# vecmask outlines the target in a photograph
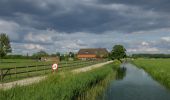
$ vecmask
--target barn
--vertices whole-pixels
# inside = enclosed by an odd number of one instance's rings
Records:
[[[78,51],[77,58],[83,60],[90,60],[95,59],[93,60],[98,59],[103,59],[109,56],[107,55],[109,54],[106,48],[87,48],[85,49],[81,49]]]

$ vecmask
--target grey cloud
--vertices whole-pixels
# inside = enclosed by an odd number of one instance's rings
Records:
[[[11,38],[14,48],[16,52],[24,52],[29,51],[22,45],[27,44],[33,44],[37,46],[32,46],[32,48],[44,47],[48,52],[62,51],[66,51],[67,49],[76,51],[78,48],[89,47],[104,47],[110,50],[114,44],[122,44],[128,49],[135,50],[136,48],[140,48],[142,40],[141,41],[135,40],[130,41],[126,41],[126,37],[122,40],[123,35],[127,35],[124,33],[143,34],[149,34],[149,32],[156,33],[160,32],[165,32],[160,29],[168,29],[170,26],[170,15],[169,11],[170,7],[170,2],[167,0],[140,0],[136,1],[132,0],[72,0],[0,0],[0,23],[4,24],[0,25],[0,32],[6,32]],[[170,47],[167,41],[159,40],[154,43],[149,42],[148,50],[156,50],[156,48],[163,51],[167,51]],[[29,33],[35,35],[30,38],[27,37]],[[160,30],[160,31],[154,32],[151,30],[156,30]],[[138,35],[134,38],[139,38]],[[49,37],[48,40],[44,38]],[[167,34],[170,33],[166,30]],[[36,52],[33,49],[32,52]],[[149,36],[146,35],[145,38]],[[108,34],[106,33],[111,32]],[[18,47],[16,46],[21,45]]]
[[[162,1],[163,0],[159,1],[156,0],[156,3],[152,1],[147,1],[143,0],[139,1],[135,1],[127,0],[129,1],[113,0],[114,1],[108,0],[102,0],[102,2],[95,0],[90,1],[84,0],[79,0],[81,1],[75,0],[70,1],[64,0],[43,0],[45,1],[39,0],[34,1],[32,0],[11,0],[13,1],[7,0],[1,0],[0,3],[0,7],[2,8],[0,11],[1,12],[0,17],[1,19],[10,20],[14,21],[22,26],[31,27],[35,28],[39,30],[46,30],[47,28],[51,28],[61,32],[73,33],[74,32],[82,32],[80,31],[95,33],[103,33],[103,32],[111,30],[127,32],[131,32],[143,30],[150,30],[158,28],[166,27],[170,27],[169,16],[169,12],[164,13],[168,16],[158,18],[157,16],[155,19],[155,15],[147,16],[149,10],[153,11],[151,10],[156,6],[160,7],[156,9],[164,10],[164,6],[158,6],[158,4],[163,4],[167,5],[168,4],[166,0]],[[108,8],[112,2],[116,6],[114,7]],[[161,11],[157,13],[157,10],[152,10],[155,12],[159,15],[159,14],[163,14]],[[140,12],[144,14],[144,16],[139,16]],[[130,8],[128,9],[123,9],[123,7]],[[122,12],[122,9],[126,11]],[[147,6],[151,8],[144,7]],[[147,24],[150,22],[152,24]],[[139,11],[137,10],[142,9]]]
[[[134,0],[136,1],[132,0],[99,0],[99,3],[106,4],[116,3],[120,3],[129,5],[133,5],[140,6],[146,9],[151,9],[159,11],[168,12],[169,12],[170,8],[169,4],[170,6],[169,0]]]

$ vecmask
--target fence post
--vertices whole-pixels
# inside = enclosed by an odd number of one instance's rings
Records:
[[[44,67],[44,74],[46,74],[45,64]]]
[[[27,67],[27,77],[29,77],[29,73],[28,66]]]
[[[67,60],[66,62],[66,66],[64,67],[68,67]]]
[[[86,64],[86,61],[83,61],[83,68]]]
[[[11,69],[9,69],[10,78],[11,80]]]
[[[17,70],[15,65],[15,76],[17,79]]]
[[[35,65],[36,67],[36,73],[37,73],[37,64]],[[37,74],[36,74],[36,75],[37,75]]]
[[[1,83],[3,80],[3,71],[4,70],[0,69],[1,73]]]

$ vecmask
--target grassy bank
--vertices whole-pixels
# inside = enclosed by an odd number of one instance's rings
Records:
[[[61,75],[62,74],[55,74],[48,77],[48,79],[41,82],[37,84],[32,85],[23,87],[18,87],[5,91],[0,91],[0,100],[73,100],[75,99],[82,94],[86,92],[89,88],[94,86],[103,80],[111,73],[113,73],[113,71],[112,67],[116,66],[118,66],[113,64],[109,64],[102,67],[88,72],[77,74],[65,73]]]
[[[137,59],[133,61],[134,63],[135,64],[139,67],[143,68],[144,70],[148,72],[151,76],[162,84],[170,89],[170,59]]]
[[[105,79],[103,80],[102,80],[95,85],[91,87],[90,86],[88,90],[87,88],[87,91],[78,96],[77,100],[97,100],[97,99],[101,94],[102,96],[102,94],[109,84],[110,82],[111,81],[116,79],[117,71],[120,65],[119,61],[116,62],[115,61],[112,68],[114,69],[112,71],[114,72],[109,73]]]

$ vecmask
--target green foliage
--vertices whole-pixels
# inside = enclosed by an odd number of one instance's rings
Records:
[[[126,57],[126,49],[121,45],[115,45],[112,50],[111,53],[111,58],[114,59],[118,59],[119,60]]]
[[[63,60],[61,61],[66,60],[64,61],[72,60],[76,60],[76,54],[72,52],[68,52],[70,53],[60,54],[60,60]]]
[[[164,85],[170,89],[170,66],[169,68],[170,64],[170,59],[137,59],[133,61],[134,63],[135,64],[139,67],[143,68],[145,70],[150,74],[151,74],[152,77],[157,80]]]
[[[57,51],[56,56],[60,57],[60,55],[61,55],[59,51],[58,53]]]
[[[33,54],[32,56],[36,58],[44,57],[49,56],[47,52],[46,54],[46,52],[41,50],[41,51],[38,52]]]
[[[68,61],[69,57],[69,55],[67,54],[61,54],[60,56],[60,60],[62,61],[65,60],[63,61]]]
[[[74,58],[75,54],[73,52],[69,52],[69,57]]]
[[[9,38],[5,33],[1,33],[0,36],[0,57],[3,57],[7,55],[7,53],[13,52],[12,51],[12,49],[10,43],[10,39]]]
[[[103,80],[107,77],[109,73],[113,73],[111,66],[112,68],[113,66],[113,64],[108,64],[110,65],[105,65],[105,67],[102,67],[88,72],[76,74],[67,73],[63,74],[54,74],[50,76],[45,80],[39,83],[28,86],[22,87],[17,87],[10,90],[4,91],[0,91],[0,100],[75,100],[79,95],[83,93],[91,87],[97,84],[102,80]]]
[[[117,66],[121,64],[122,63],[118,60],[114,60],[113,64],[114,62],[114,66],[115,64]]]

